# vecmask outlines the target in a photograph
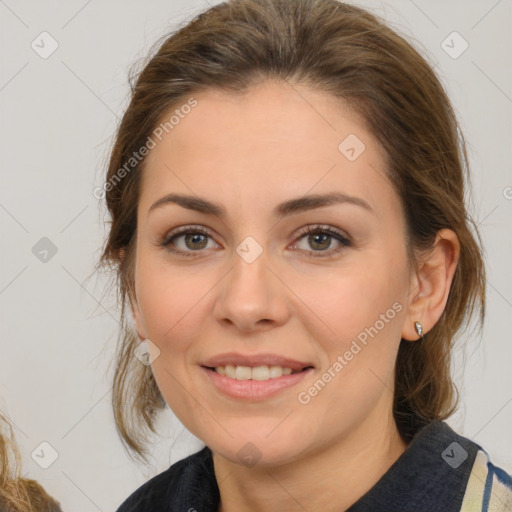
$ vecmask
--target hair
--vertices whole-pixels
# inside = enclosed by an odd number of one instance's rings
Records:
[[[25,479],[21,478],[20,470],[21,466],[21,457],[15,439],[12,425],[4,415],[0,413],[0,510],[3,512],[62,512],[59,503],[46,493],[46,492],[35,480]]]
[[[242,94],[260,80],[274,79],[293,84],[302,84],[328,94],[356,110],[385,151],[387,174],[400,198],[405,217],[408,261],[417,268],[419,252],[432,248],[439,230],[447,228],[456,232],[460,245],[460,253],[445,309],[440,319],[419,344],[401,340],[396,362],[393,412],[400,434],[409,440],[421,425],[433,420],[444,420],[455,411],[459,398],[450,370],[452,347],[476,310],[480,309],[479,324],[481,329],[485,313],[485,271],[478,229],[468,212],[465,204],[470,178],[465,142],[449,99],[432,68],[414,47],[377,17],[362,9],[334,0],[234,0],[215,5],[172,33],[145,63],[143,69],[130,79],[131,99],[118,128],[110,157],[104,190],[111,225],[98,266],[110,268],[116,280],[121,321],[113,386],[112,402],[117,429],[127,450],[135,459],[146,460],[148,435],[155,430],[156,414],[166,406],[150,368],[141,364],[132,354],[139,340],[130,323],[129,310],[133,289],[137,210],[144,159],[132,166],[129,172],[120,172],[146,142],[165,114],[195,93],[212,88],[233,94]]]

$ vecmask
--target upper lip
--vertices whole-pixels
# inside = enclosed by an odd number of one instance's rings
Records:
[[[292,370],[299,371],[309,366],[314,367],[311,363],[299,361],[275,354],[267,353],[248,355],[232,352],[228,353],[220,354],[209,359],[202,363],[202,366],[213,368],[220,366],[232,365],[235,366],[247,366],[251,367],[260,366],[280,366],[286,368],[291,368]]]

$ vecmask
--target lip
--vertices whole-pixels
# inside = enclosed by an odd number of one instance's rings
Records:
[[[299,371],[309,366],[314,367],[314,365],[310,362],[303,362],[274,354],[268,353],[249,355],[231,352],[229,353],[220,354],[209,359],[202,363],[200,366],[212,368],[229,365],[238,366],[248,366],[252,367],[259,366],[279,366],[289,368],[295,371]]]
[[[237,380],[219,374],[213,369],[202,366],[201,369],[213,385],[222,393],[232,398],[251,401],[255,401],[262,400],[273,397],[279,393],[296,385],[314,370],[312,367],[294,374],[269,379],[265,381],[247,380]]]

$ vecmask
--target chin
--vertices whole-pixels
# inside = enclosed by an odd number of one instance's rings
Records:
[[[213,452],[234,464],[247,467],[268,468],[286,464],[294,461],[297,456],[296,447],[291,447],[281,446],[278,452],[273,447],[261,442],[257,444],[249,441],[240,444],[240,448],[237,449],[236,443],[231,446],[221,446],[209,445]]]
[[[227,427],[227,429],[233,436],[223,435],[222,440],[203,438],[205,443],[212,451],[234,464],[250,467],[262,467],[286,464],[295,460],[306,448],[304,444],[305,440],[303,436],[297,436],[291,435],[289,429],[284,429],[278,433],[279,428],[272,432],[280,422],[271,421],[263,429],[251,428],[241,428],[236,431]],[[297,437],[302,441],[300,446],[293,438]]]

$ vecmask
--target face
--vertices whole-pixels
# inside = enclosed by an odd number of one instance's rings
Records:
[[[363,427],[379,429],[391,416],[395,365],[411,284],[405,241],[405,220],[397,194],[386,177],[383,151],[355,113],[334,98],[305,87],[265,81],[239,96],[212,90],[193,95],[198,104],[155,145],[146,159],[141,188],[136,245],[134,315],[139,335],[150,340],[161,352],[151,365],[156,381],[168,405],[187,428],[216,453],[235,463],[247,455],[268,464],[290,461],[329,447]]]

